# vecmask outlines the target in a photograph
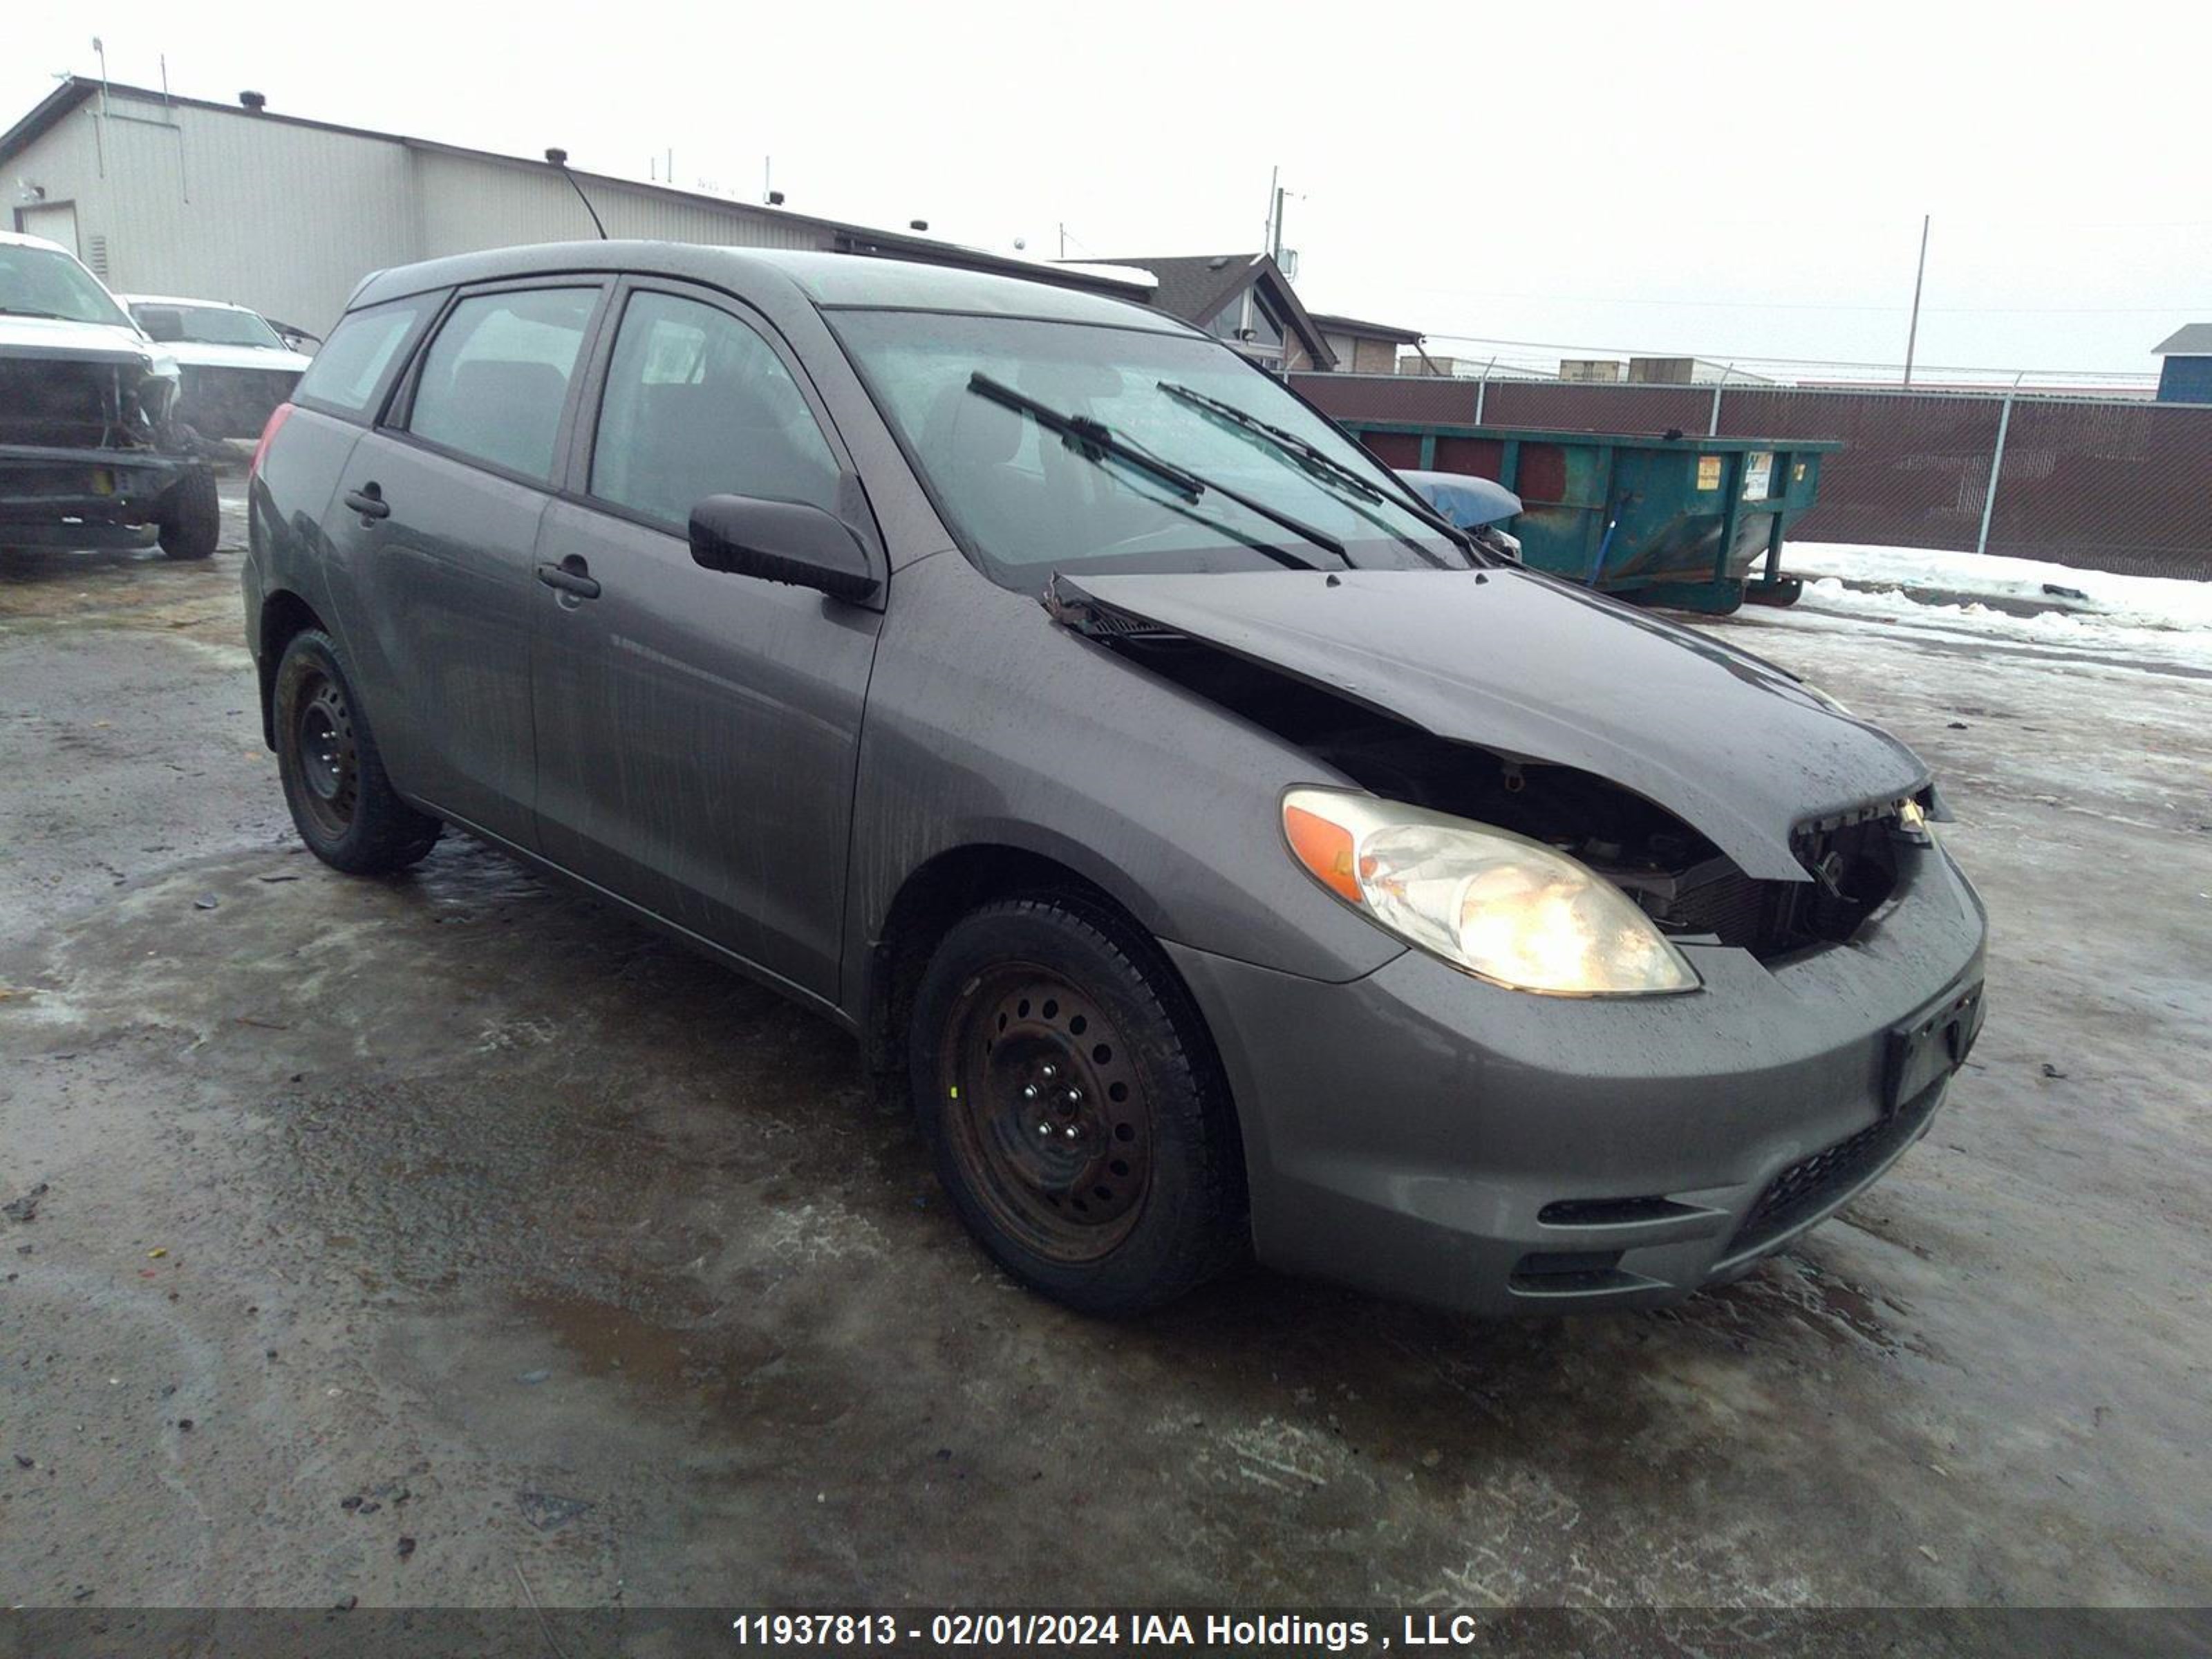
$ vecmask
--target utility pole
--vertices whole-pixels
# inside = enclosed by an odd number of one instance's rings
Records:
[[[1913,297],[1904,374],[1904,386],[1910,389],[1917,338],[1917,320],[1920,309],[1930,219],[1931,216],[1924,215]]]

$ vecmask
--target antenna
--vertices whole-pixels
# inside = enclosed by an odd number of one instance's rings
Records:
[[[599,216],[582,190],[580,183],[567,167],[568,151],[556,147],[549,147],[544,153],[547,161],[566,179],[589,215],[600,240],[609,240]]]

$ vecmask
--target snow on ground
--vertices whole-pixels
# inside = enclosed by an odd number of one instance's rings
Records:
[[[2116,574],[2038,561],[1959,551],[1857,544],[1791,542],[1784,549],[1784,564],[1790,573],[1808,577],[1836,578],[1893,587],[2079,605],[2099,617],[2146,628],[2212,629],[2212,582]],[[2047,593],[2052,585],[2087,595],[2087,603]]]
[[[1792,542],[1784,550],[1784,570],[1808,579],[1804,597],[1792,610],[1765,612],[1772,618],[1840,618],[1924,633],[1934,641],[1979,641],[2036,648],[2058,658],[2130,659],[2146,664],[2212,671],[2212,582],[2111,574],[2046,562],[1933,550]],[[1980,601],[1977,596],[2016,606],[2024,601],[2053,607],[2023,615]],[[2045,594],[2045,583],[2088,596],[2084,599]]]

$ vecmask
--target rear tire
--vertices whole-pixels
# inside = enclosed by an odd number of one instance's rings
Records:
[[[213,470],[201,465],[193,469],[172,488],[161,502],[158,527],[159,544],[165,556],[173,560],[194,561],[206,559],[216,551],[221,538],[221,503]]]
[[[280,772],[288,805],[303,842],[322,861],[346,873],[368,875],[393,872],[419,861],[438,840],[443,824],[410,805],[392,788],[373,735],[330,635],[311,628],[295,635],[284,650],[275,677],[272,721]]]
[[[936,949],[916,994],[909,1036],[909,1074],[917,1115],[943,1183],[963,1223],[996,1262],[1023,1284],[1082,1312],[1110,1316],[1143,1312],[1179,1297],[1241,1257],[1249,1247],[1244,1173],[1232,1110],[1200,1014],[1155,945],[1140,930],[1103,906],[1060,896],[990,903],[957,922]]]

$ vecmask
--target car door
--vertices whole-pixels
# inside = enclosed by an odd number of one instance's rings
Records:
[[[386,418],[351,451],[326,522],[354,599],[344,641],[386,766],[400,790],[451,817],[524,848],[534,847],[534,758],[529,633],[534,601],[545,594],[533,577],[539,526],[573,418],[572,388],[609,284],[601,279],[540,280],[464,289],[453,295],[401,383]]]
[[[538,837],[549,859],[808,991],[833,999],[837,990],[846,854],[859,731],[880,613],[808,590],[704,568],[693,560],[685,532],[691,507],[709,495],[732,494],[807,503],[837,513],[872,547],[881,546],[844,453],[789,349],[743,306],[708,291],[640,279],[623,286],[586,401],[570,489],[546,511],[537,556],[550,586],[535,595],[532,674],[538,750]]]

